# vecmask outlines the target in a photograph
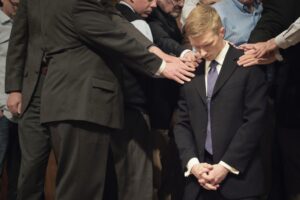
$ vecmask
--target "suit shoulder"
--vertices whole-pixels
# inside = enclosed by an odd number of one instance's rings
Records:
[[[127,6],[120,3],[117,3],[116,5],[116,9],[130,22],[134,21],[135,20],[140,20],[142,19],[139,15],[134,12]]]
[[[234,59],[238,59],[240,56],[244,55],[244,51],[240,49],[238,49],[230,44],[230,49],[229,50],[233,53],[231,53],[234,57]]]

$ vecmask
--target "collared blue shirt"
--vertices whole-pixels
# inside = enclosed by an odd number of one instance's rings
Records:
[[[249,38],[251,31],[253,30],[261,16],[263,8],[261,2],[255,1],[254,5],[254,9],[252,13],[248,10],[247,6],[243,5],[239,0],[222,0],[212,5],[217,11],[221,18],[222,23],[225,29],[225,39],[231,42],[236,45],[239,45],[247,42]]]

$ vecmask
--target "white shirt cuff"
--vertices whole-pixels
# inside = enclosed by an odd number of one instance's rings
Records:
[[[191,50],[189,49],[184,50],[180,55],[180,58],[183,58],[184,57],[186,53],[191,52]]]
[[[289,45],[288,41],[284,38],[283,34],[279,34],[281,35],[276,36],[274,40],[275,40],[276,45],[280,48],[285,49],[289,47]]]
[[[278,49],[275,51],[275,58],[279,61],[281,61],[279,62],[283,61],[283,58]]]
[[[228,170],[232,173],[236,175],[240,174],[238,173],[240,172],[236,169],[232,167],[226,163],[222,161],[220,161],[219,164],[226,168]]]
[[[166,62],[164,61],[162,61],[162,64],[161,64],[159,69],[158,70],[155,74],[156,76],[160,76],[161,74],[164,70],[166,66]]]
[[[191,171],[193,166],[200,163],[198,159],[199,158],[194,157],[192,158],[188,161],[186,168],[187,166],[187,169],[184,174],[185,177],[187,177],[191,175]]]

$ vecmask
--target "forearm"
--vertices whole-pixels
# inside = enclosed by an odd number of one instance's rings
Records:
[[[299,41],[300,43],[300,16],[289,28],[280,34],[276,37],[275,36],[275,41],[276,45],[280,48],[285,49],[298,43]]]

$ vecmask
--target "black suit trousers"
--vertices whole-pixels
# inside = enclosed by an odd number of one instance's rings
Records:
[[[117,178],[119,194],[119,200],[153,200],[153,171],[152,158],[153,140],[148,127],[147,122],[146,115],[144,115],[139,111],[126,108],[125,111],[125,126],[123,131],[111,135],[111,146],[114,164]]]
[[[85,199],[92,200],[98,200],[102,199],[104,189],[105,181],[106,167],[107,165],[110,135],[112,130],[91,123],[78,121],[63,121],[48,124],[50,130],[54,153],[58,163],[56,182],[56,195],[55,199],[60,200],[81,200]]]
[[[42,85],[43,85],[44,75],[40,75],[39,80],[32,98],[27,109],[24,113],[19,121],[19,139],[21,151],[21,165],[19,178],[18,182],[18,199],[27,200],[37,200],[44,199],[44,185],[47,165],[50,152],[51,148],[50,133],[46,127],[40,124],[40,97]]]
[[[81,199],[96,200],[107,199],[112,200],[116,199],[123,200],[152,200],[153,194],[153,178],[151,156],[151,141],[148,127],[143,117],[138,111],[125,110],[125,128],[122,130],[114,130],[92,123],[80,121],[67,121],[48,123],[50,129],[54,152],[58,162],[56,197],[57,200],[83,200]],[[110,192],[118,192],[118,197]]]

